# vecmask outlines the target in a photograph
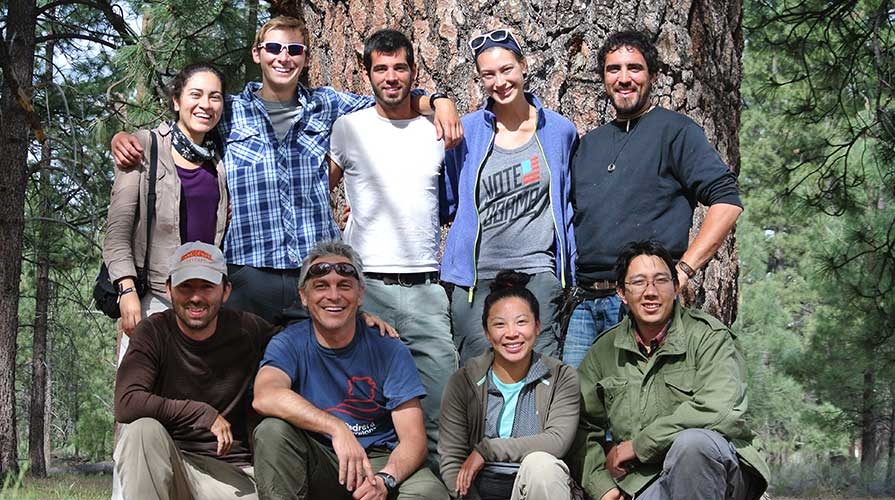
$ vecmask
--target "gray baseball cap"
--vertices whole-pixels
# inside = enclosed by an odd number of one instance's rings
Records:
[[[192,242],[179,246],[172,256],[170,263],[170,274],[171,286],[175,287],[187,280],[194,279],[201,279],[214,284],[219,284],[227,273],[227,265],[221,250],[215,246],[200,242]]]

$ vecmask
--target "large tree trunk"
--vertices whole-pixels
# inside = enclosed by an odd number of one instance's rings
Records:
[[[24,221],[24,196],[25,192],[30,118],[29,114],[35,46],[35,0],[9,0],[3,43],[4,47],[0,50],[3,78],[0,90],[0,179],[0,259],[0,475],[18,472],[15,408],[15,365],[22,241]]]
[[[890,386],[888,393],[888,448],[886,474],[885,481],[886,487],[886,491],[891,492],[895,491],[895,386]]]
[[[31,404],[28,421],[28,454],[30,465],[28,472],[35,477],[47,477],[48,426],[47,415],[49,408],[47,401],[48,386],[47,353],[47,334],[49,330],[50,290],[50,247],[52,226],[50,219],[53,215],[53,207],[50,196],[52,189],[50,185],[50,161],[52,154],[49,141],[44,141],[40,148],[41,160],[40,182],[38,189],[41,219],[38,223],[35,245],[37,252],[37,299],[34,306],[34,329],[32,337],[31,378]],[[43,75],[43,82],[49,89],[53,82],[53,54],[57,45],[49,41],[44,48],[44,59],[47,65]]]
[[[29,412],[29,474],[38,477],[46,477],[48,464],[47,459],[47,393],[48,381],[47,358],[47,346],[50,293],[50,253],[52,205],[50,195],[51,191],[49,169],[52,154],[49,141],[45,141],[41,148],[41,171],[38,189],[41,219],[38,223],[37,237],[35,241],[37,269],[36,278],[36,297],[32,346],[31,402]],[[53,79],[53,58],[55,43],[49,41],[44,48],[46,67],[43,77],[43,82],[49,89]]]
[[[304,17],[310,30],[310,83],[366,93],[370,91],[362,71],[361,57],[364,37],[381,27],[394,27],[408,34],[416,45],[420,87],[445,91],[455,99],[461,113],[478,108],[484,95],[474,76],[474,65],[466,44],[472,34],[483,29],[508,25],[521,35],[529,64],[528,84],[546,105],[571,119],[582,133],[611,120],[611,108],[602,89],[601,71],[596,65],[596,54],[608,32],[632,28],[648,31],[657,41],[664,66],[655,89],[659,105],[688,114],[704,127],[710,140],[735,172],[739,171],[738,129],[740,118],[740,93],[742,41],[740,0],[554,0],[487,2],[480,0],[391,0],[383,2],[364,0],[323,0],[312,2],[287,0],[273,3],[273,12]],[[738,264],[732,236],[698,279],[691,281],[690,300],[730,324],[736,316]],[[702,222],[703,212],[699,211],[694,219],[696,227]]]
[[[861,459],[860,463],[862,483],[866,484],[872,479],[874,470],[877,460],[877,441],[876,424],[877,404],[875,396],[876,373],[874,367],[868,367],[864,369],[863,378],[862,404],[861,421]]]

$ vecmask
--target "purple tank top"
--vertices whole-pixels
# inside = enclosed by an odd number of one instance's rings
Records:
[[[176,169],[181,182],[180,223],[180,239],[182,243],[199,241],[214,245],[217,213],[220,196],[216,171],[211,162],[205,161],[197,169],[188,169],[177,166]]]

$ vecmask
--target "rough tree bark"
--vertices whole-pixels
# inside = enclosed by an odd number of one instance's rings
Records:
[[[648,31],[656,40],[664,64],[655,89],[659,105],[688,114],[704,127],[709,139],[734,171],[739,172],[739,142],[741,61],[742,57],[741,0],[549,0],[492,2],[483,0],[389,0],[375,3],[368,0],[273,1],[273,12],[304,17],[310,30],[310,83],[365,93],[370,92],[363,76],[361,60],[364,36],[382,27],[392,27],[407,33],[416,45],[420,88],[446,90],[456,101],[461,112],[473,110],[482,103],[483,91],[474,77],[474,67],[466,43],[471,35],[485,29],[508,25],[521,36],[529,64],[528,84],[545,104],[572,120],[583,133],[612,119],[611,108],[602,89],[601,72],[596,65],[596,53],[608,32],[632,28]],[[692,283],[687,299],[730,324],[736,316],[738,264],[732,235],[704,271]],[[700,225],[705,211],[699,210],[694,219],[695,229]]]
[[[895,387],[890,385],[888,392],[888,442],[886,474],[885,479],[886,489],[889,493],[895,491]]]
[[[40,183],[38,187],[41,219],[38,223],[37,237],[35,242],[37,267],[36,278],[36,299],[32,340],[31,383],[29,417],[29,474],[38,477],[46,477],[48,464],[47,413],[48,413],[47,396],[48,381],[47,346],[50,293],[50,252],[52,205],[50,197],[51,191],[49,169],[52,154],[49,141],[45,141],[41,148],[41,164]],[[43,48],[46,67],[43,77],[43,82],[49,90],[53,80],[53,55],[56,44],[51,41]]]
[[[0,84],[0,176],[3,180],[0,184],[0,248],[0,476],[18,472],[15,408],[15,366],[22,242],[24,222],[24,202],[29,132],[34,117],[30,112],[30,97],[33,75],[35,36],[35,0],[9,0],[0,58],[3,80]]]
[[[877,440],[876,431],[877,411],[877,401],[875,396],[876,372],[874,367],[868,366],[863,373],[863,384],[861,418],[861,462],[860,460],[862,482],[866,484],[873,477],[873,473],[877,460]]]

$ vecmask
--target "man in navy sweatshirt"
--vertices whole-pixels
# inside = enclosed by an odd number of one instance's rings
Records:
[[[566,337],[563,361],[576,367],[600,333],[618,322],[620,302],[612,269],[620,248],[629,241],[648,239],[657,240],[670,250],[680,276],[679,291],[717,251],[742,211],[736,178],[707,139],[701,127],[688,117],[655,105],[651,94],[659,66],[658,51],[650,39],[641,32],[625,31],[610,35],[598,54],[598,65],[602,67],[605,90],[617,114],[613,121],[587,133],[582,139],[572,163],[572,199],[577,250],[576,277],[581,301],[573,312]],[[699,232],[690,243],[689,232],[697,202],[710,207]]]

